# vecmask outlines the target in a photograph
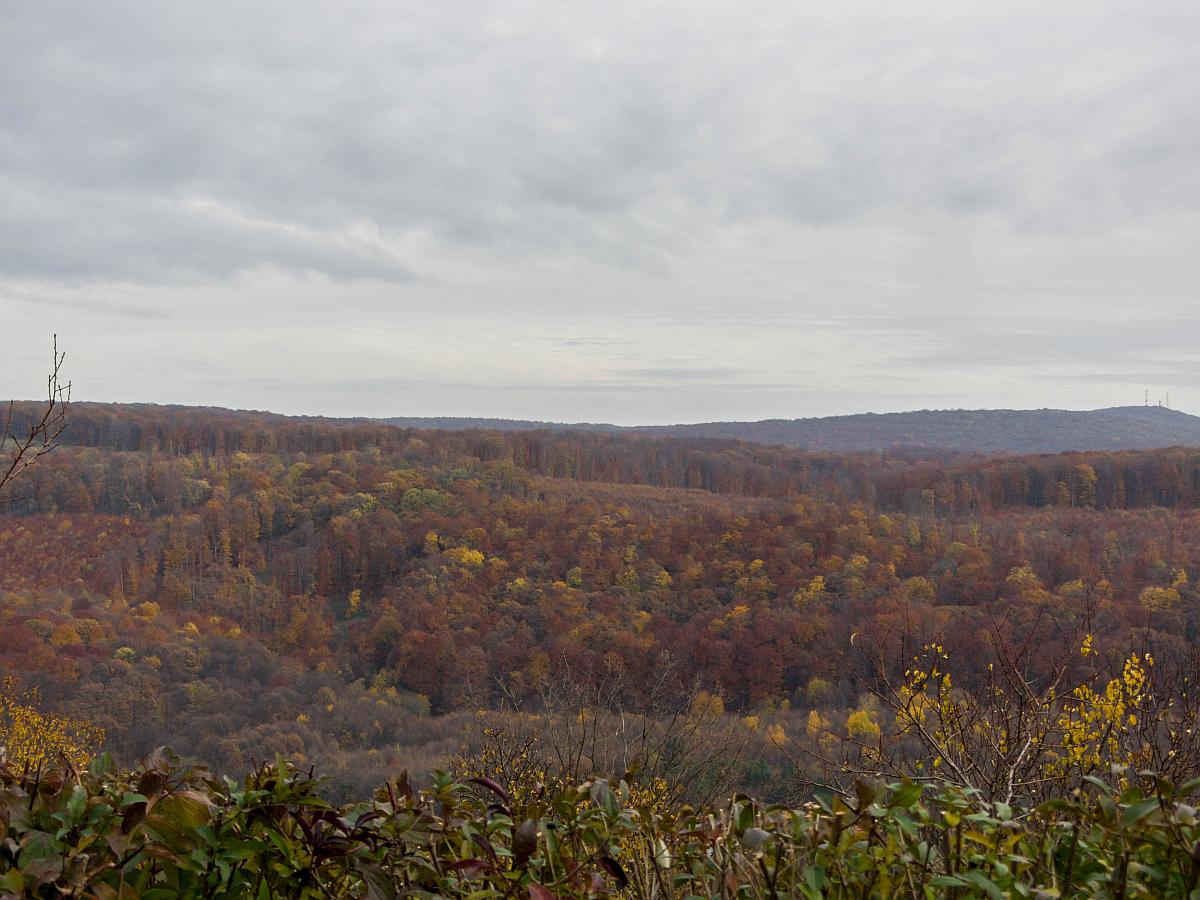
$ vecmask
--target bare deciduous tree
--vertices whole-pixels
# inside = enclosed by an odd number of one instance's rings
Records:
[[[47,378],[47,393],[45,403],[32,411],[28,419],[18,423],[16,402],[11,399],[3,416],[3,424],[0,428],[0,490],[6,486],[40,458],[56,448],[67,425],[67,414],[70,401],[71,383],[62,381],[62,370],[65,354],[58,351],[56,334],[53,341],[51,370]]]
[[[513,786],[542,778],[573,784],[595,776],[629,779],[644,786],[657,785],[666,800],[704,804],[714,801],[732,789],[748,733],[734,717],[725,716],[698,685],[681,677],[677,664],[665,653],[648,683],[632,684],[622,669],[608,667],[595,671],[574,672],[565,665],[542,685],[536,705],[524,704],[510,697],[502,709],[484,714],[481,743],[469,752],[463,767],[468,774],[484,774]]]

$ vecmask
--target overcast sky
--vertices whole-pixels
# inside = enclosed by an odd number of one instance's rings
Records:
[[[648,423],[958,407],[1108,407],[1170,392],[1173,406],[1200,413],[1200,7],[1194,0],[1015,2],[620,2],[127,2],[15,0],[0,17],[0,395],[36,396],[56,331],[79,399],[178,402],[336,415],[462,415]]]

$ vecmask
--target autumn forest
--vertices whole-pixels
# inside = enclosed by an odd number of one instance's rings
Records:
[[[728,720],[748,724],[732,782],[782,794],[799,790],[806,767],[794,749],[820,729],[840,733],[854,716],[868,735],[884,718],[870,698],[872,680],[903,669],[917,647],[936,641],[966,681],[979,683],[1003,649],[1037,643],[1025,663],[1034,671],[1070,655],[1083,634],[1094,635],[1094,662],[1150,646],[1163,659],[1187,660],[1200,626],[1194,573],[1200,570],[1200,453],[1187,449],[995,458],[930,453],[820,454],[727,441],[559,432],[416,431],[366,423],[179,408],[75,404],[62,445],[8,486],[0,519],[0,669],[38,691],[47,707],[100,726],[119,760],[131,761],[161,744],[234,773],[278,752],[328,773],[336,795],[362,794],[400,767],[427,773],[460,755],[480,711],[542,708],[545,685],[563,673],[594,682],[619,676],[631,711],[650,702],[639,690],[667,666]]]

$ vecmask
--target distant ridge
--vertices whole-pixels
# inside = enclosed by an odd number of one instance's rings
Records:
[[[1052,453],[1079,450],[1153,449],[1175,446],[1200,446],[1200,417],[1157,406],[1128,406],[1086,411],[1048,409],[1028,410],[932,410],[879,414],[870,413],[817,418],[627,427],[602,424],[570,424],[482,418],[392,418],[379,421],[405,427],[460,430],[465,429],[521,430],[542,429],[577,431],[631,432],[687,437],[736,439],[815,450],[840,451],[873,451],[904,448],[985,453]]]
[[[473,417],[391,417],[374,420],[386,424],[409,428],[439,430],[468,430],[475,429],[499,431],[549,430],[597,432],[612,432],[631,431],[636,429],[601,423],[558,423],[544,421]]]
[[[748,441],[807,450],[841,452],[915,451],[922,453],[1034,454],[1079,451],[1147,450],[1174,447],[1200,447],[1200,417],[1159,406],[1128,406],[1086,411],[1048,409],[1028,410],[929,410],[880,414],[870,413],[814,418],[623,427],[604,423],[562,423],[492,418],[398,417],[375,419],[357,417],[291,416],[263,411],[139,403],[123,404],[78,401],[70,405],[80,417],[126,436],[120,440],[137,445],[136,437],[148,422],[185,422],[204,415],[240,422],[244,428],[282,425],[293,429],[350,428],[371,425],[431,430],[560,431]],[[17,402],[18,413],[32,415],[39,407],[35,401]]]

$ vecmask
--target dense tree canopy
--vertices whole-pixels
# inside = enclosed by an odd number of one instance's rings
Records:
[[[977,678],[988,664],[987,635],[1020,634],[1037,623],[1049,648],[1070,646],[1085,623],[1101,652],[1119,653],[1135,634],[1165,654],[1185,654],[1200,625],[1194,576],[1200,565],[1200,453],[1178,450],[997,459],[815,454],[742,444],[600,434],[433,432],[215,411],[83,405],[75,408],[67,446],[29,470],[0,517],[0,668],[39,688],[49,704],[105,728],[112,748],[129,759],[162,742],[233,768],[275,748],[366,782],[403,756],[410,768],[447,756],[469,711],[511,700],[534,702],[549,672],[620,670],[635,684],[657,668],[666,652],[734,711],[851,707],[871,661],[861,650],[868,644],[900,663],[906,643],[935,635]]]

